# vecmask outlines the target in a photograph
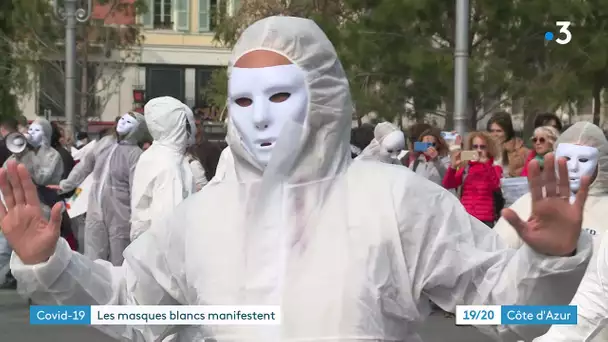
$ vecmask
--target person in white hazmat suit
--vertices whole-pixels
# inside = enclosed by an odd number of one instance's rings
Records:
[[[592,177],[588,198],[585,205],[582,227],[584,232],[592,238],[595,252],[599,249],[600,243],[608,228],[608,224],[604,219],[603,215],[608,207],[608,141],[599,127],[589,122],[578,122],[566,130],[556,141],[556,156],[568,158],[570,187],[574,195],[579,187],[581,176],[587,176]],[[541,341],[584,341],[585,333],[589,333],[601,319],[608,316],[608,302],[597,299],[605,297],[608,293],[602,283],[599,268],[601,264],[593,260],[598,256],[597,252],[593,257],[581,284],[571,304],[578,306],[578,324],[574,326],[553,326]],[[511,248],[518,248],[524,244],[515,229],[502,217],[497,223],[494,229]],[[530,215],[530,206],[532,199],[531,194],[526,194],[517,200],[510,208],[521,217],[527,219]],[[608,341],[608,330],[603,337],[602,341]],[[545,326],[545,331],[550,327]]]
[[[154,140],[151,146],[144,152],[137,165],[135,172],[135,183],[132,190],[131,242],[135,240],[143,233],[149,229],[153,220],[160,220],[172,213],[177,205],[196,191],[195,181],[186,154],[187,147],[195,143],[196,139],[194,115],[190,108],[177,99],[170,97],[159,97],[151,100],[144,106],[144,114],[149,131]]]
[[[533,220],[528,225],[507,209],[506,213],[528,243],[517,250],[506,248],[495,233],[466,212],[456,198],[443,189],[403,168],[376,162],[352,161],[349,140],[353,108],[347,78],[331,42],[312,20],[281,16],[262,19],[246,29],[236,44],[229,65],[229,125],[235,126],[227,138],[234,160],[235,176],[209,185],[180,204],[168,218],[158,221],[127,248],[122,268],[100,260],[94,261],[72,252],[56,233],[61,206],[54,207],[50,222],[38,214],[37,198],[24,167],[11,163],[7,172],[0,170],[0,188],[7,199],[7,208],[0,207],[0,219],[14,251],[10,265],[20,285],[20,293],[40,304],[223,305],[279,305],[281,312],[281,325],[105,326],[103,330],[133,341],[157,341],[176,333],[178,341],[420,341],[415,326],[429,314],[431,301],[452,312],[457,304],[565,304],[571,300],[592,254],[591,240],[581,233],[580,223],[589,179],[585,179],[573,205],[555,195],[558,188],[569,191],[567,182],[556,183],[554,160],[550,154],[543,179],[537,161],[531,165],[531,192],[540,193],[545,186],[548,195],[535,198]],[[495,336],[527,336],[528,325],[488,327]],[[563,159],[559,163],[560,174],[567,173]]]
[[[115,128],[115,134],[108,135],[95,143],[92,151],[88,152],[74,168],[66,179],[62,180],[55,188],[61,193],[67,193],[77,188],[92,172],[94,179],[89,195],[84,232],[84,254],[93,260],[98,259],[108,260],[114,265],[121,265],[124,259],[123,254],[124,249],[129,245],[130,222],[131,212],[130,208],[131,188],[134,183],[134,176],[135,166],[142,152],[138,145],[138,141],[146,132],[146,126],[143,115],[135,112],[129,112],[122,115]]]
[[[402,150],[404,150],[406,145],[404,133],[391,123],[387,122],[382,122],[377,124],[374,130],[374,138],[366,148],[354,159],[363,160],[375,160],[390,164],[402,165],[401,161],[397,158]]]

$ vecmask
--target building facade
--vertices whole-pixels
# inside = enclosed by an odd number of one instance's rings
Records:
[[[140,108],[146,100],[160,96],[172,96],[182,101],[199,113],[205,113],[207,117],[216,117],[221,109],[209,107],[204,98],[204,92],[213,71],[226,66],[230,55],[230,50],[213,41],[213,32],[220,6],[230,13],[238,7],[238,0],[148,0],[148,10],[146,14],[139,16],[109,13],[107,6],[96,5],[93,14],[93,20],[104,20],[104,24],[120,27],[138,23],[142,25],[143,42],[137,49],[135,58],[126,60],[121,51],[113,51],[107,55],[90,55],[88,60],[91,65],[88,72],[92,96],[87,101],[96,105],[86,107],[89,130],[93,132],[112,124],[115,118],[131,110]],[[21,98],[21,110],[26,117],[33,119],[37,116],[45,116],[53,120],[63,121],[63,72],[54,72],[54,75],[46,75],[53,70],[44,70],[37,78],[36,86],[29,95]],[[78,89],[84,77],[81,66],[76,76]],[[112,58],[121,61],[120,65],[112,65]],[[77,110],[82,100],[77,96]],[[92,70],[101,66],[104,70]]]

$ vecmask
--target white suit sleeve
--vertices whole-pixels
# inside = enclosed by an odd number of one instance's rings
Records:
[[[608,235],[603,240],[592,264],[582,281],[578,290],[570,305],[577,305],[578,320],[576,325],[553,325],[545,335],[534,340],[536,342],[561,342],[584,341],[591,332],[600,325],[601,320],[608,318]],[[594,339],[589,342],[602,341],[608,341],[608,326],[605,326]]]
[[[24,265],[14,252],[11,259],[11,272],[17,280],[20,294],[41,305],[173,305],[188,304],[188,300],[184,297],[185,282],[183,272],[183,247],[179,237],[170,234],[178,234],[179,226],[174,229],[167,229],[163,225],[151,228],[149,234],[145,234],[125,250],[125,263],[119,268],[106,261],[100,260],[93,261],[71,249],[65,240],[60,239],[53,256],[45,263],[34,265]],[[121,340],[136,341],[159,341],[176,331],[177,327],[149,326],[102,326],[96,327],[105,333]],[[167,221],[161,223],[166,226]],[[171,257],[166,256],[171,252]]]
[[[426,182],[407,187],[403,197],[405,184],[396,185],[395,191],[401,193],[396,207],[404,209],[396,212],[406,214],[398,217],[403,251],[415,298],[424,298],[435,303],[448,312],[454,312],[456,305],[565,305],[570,302],[583,276],[592,253],[592,244],[588,234],[582,234],[577,249],[577,255],[570,257],[551,257],[538,254],[525,244],[519,249],[508,249],[495,232],[467,213],[458,200],[436,185]],[[485,332],[503,340],[520,339],[528,341],[544,333],[546,328],[527,325],[487,327]],[[427,198],[432,205],[432,209],[425,205],[413,205],[412,198]]]
[[[96,157],[102,146],[105,145],[102,141],[96,144],[93,150],[88,152],[84,156],[74,167],[66,179],[62,180],[59,184],[62,193],[66,193],[71,191],[77,188],[89,175],[94,169],[96,161]]]

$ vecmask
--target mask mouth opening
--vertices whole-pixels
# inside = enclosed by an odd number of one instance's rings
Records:
[[[268,147],[272,146],[273,143],[271,142],[264,142],[259,145],[262,147]]]

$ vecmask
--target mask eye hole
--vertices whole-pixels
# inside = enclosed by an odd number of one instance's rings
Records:
[[[273,95],[269,98],[271,102],[278,103],[280,103],[286,101],[291,95],[292,94],[285,92],[281,92],[283,93],[278,93]]]
[[[584,163],[588,162],[590,160],[587,158],[579,158],[579,162]]]
[[[570,161],[571,158],[569,157],[564,157],[564,159],[567,159],[565,160]]]
[[[235,100],[235,103],[241,107],[248,107],[253,103],[252,99],[244,97],[242,97]]]
[[[387,151],[388,153],[392,153],[395,152],[391,149],[388,149]]]

